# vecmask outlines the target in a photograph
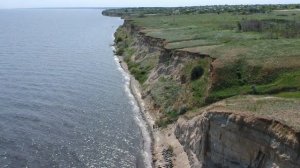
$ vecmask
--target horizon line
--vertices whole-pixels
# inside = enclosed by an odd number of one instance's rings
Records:
[[[300,3],[282,3],[274,4],[271,3],[267,4],[229,4],[224,4],[206,5],[198,5],[180,6],[139,6],[115,7],[111,7],[91,6],[87,6],[79,7],[81,6],[75,7],[70,7],[66,6],[58,7],[20,7],[12,8],[6,7],[8,8],[0,8],[1,9],[111,9],[128,8],[176,8],[193,7],[197,7],[214,6],[231,6],[248,5],[296,5],[300,4]]]

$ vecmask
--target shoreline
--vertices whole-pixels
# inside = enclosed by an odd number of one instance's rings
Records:
[[[159,128],[155,127],[155,117],[153,112],[152,115],[148,105],[143,99],[141,95],[142,91],[140,84],[130,72],[127,65],[122,56],[114,54],[115,60],[118,65],[119,63],[119,68],[126,74],[125,78],[127,78],[126,86],[136,104],[135,105],[138,109],[137,114],[141,116],[136,120],[140,119],[144,121],[136,121],[143,125],[138,124],[143,137],[143,154],[144,156],[143,161],[146,168],[166,167],[177,168],[191,168],[187,153],[184,151],[184,147],[180,143],[174,134],[176,127],[175,123],[167,125],[167,128]],[[113,51],[116,51],[115,44],[111,45]],[[112,35],[113,39],[115,39],[114,34]],[[149,144],[146,143],[149,142]]]
[[[123,70],[129,77],[129,89],[135,100],[139,109],[139,112],[146,125],[147,132],[148,132],[151,140],[150,145],[150,149],[151,155],[149,159],[151,160],[151,168],[160,167],[168,167],[189,168],[190,164],[187,155],[182,146],[177,139],[174,134],[175,124],[171,124],[166,128],[154,128],[155,122],[154,116],[152,116],[149,110],[145,104],[146,102],[142,99],[141,92],[141,87],[139,83],[129,71],[126,62],[124,62],[123,57],[115,55],[117,59],[120,66]],[[167,152],[170,147],[172,148],[172,155],[166,156],[168,152]]]
[[[144,106],[144,102],[141,97],[141,93],[140,86],[138,82],[131,74],[128,69],[127,66],[127,65],[123,60],[123,58],[124,57],[115,55],[115,56],[118,60],[118,62],[123,71],[129,76],[129,89],[136,102],[139,109],[139,112],[146,125],[146,129],[150,137],[150,156],[148,156],[151,162],[151,164],[150,162],[152,168],[155,167],[153,163],[153,155],[154,145],[155,139],[153,133],[153,126],[155,122],[151,115],[150,114],[145,108]],[[145,165],[146,167],[148,166],[146,165]]]

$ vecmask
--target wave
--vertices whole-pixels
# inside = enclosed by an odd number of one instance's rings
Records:
[[[145,167],[150,168],[152,167],[152,161],[151,142],[151,138],[146,121],[142,115],[142,111],[139,106],[137,101],[131,90],[131,82],[130,84],[131,79],[130,74],[127,73],[121,66],[119,62],[120,61],[116,55],[114,58],[114,59],[117,65],[118,70],[120,71],[124,79],[124,89],[130,101],[129,103],[132,105],[132,108],[135,115],[135,120],[140,129],[141,132],[144,140],[143,143],[143,152],[142,154],[144,158]],[[115,49],[112,45],[113,50],[115,50]]]

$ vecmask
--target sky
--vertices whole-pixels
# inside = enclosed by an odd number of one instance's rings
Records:
[[[191,6],[212,5],[222,5],[226,4],[230,5],[235,4],[279,4],[300,3],[300,0],[0,0],[0,8],[27,8],[50,7],[144,7],[155,6],[160,7],[183,6]]]

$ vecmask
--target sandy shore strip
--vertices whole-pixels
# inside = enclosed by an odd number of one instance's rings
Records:
[[[129,86],[132,93],[135,98],[140,109],[141,114],[147,125],[147,129],[150,135],[151,139],[152,164],[152,167],[168,167],[189,168],[190,166],[189,161],[186,153],[185,153],[183,148],[176,138],[174,134],[175,127],[173,123],[166,128],[162,129],[154,128],[155,122],[155,116],[152,116],[150,112],[146,108],[145,103],[142,98],[141,93],[141,87],[139,83],[130,73],[128,69],[127,65],[123,60],[123,56],[117,56],[117,57],[122,68],[130,77],[130,84]],[[170,156],[166,151],[172,147],[172,153]]]

